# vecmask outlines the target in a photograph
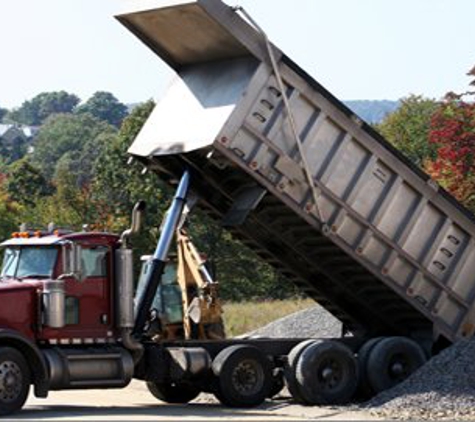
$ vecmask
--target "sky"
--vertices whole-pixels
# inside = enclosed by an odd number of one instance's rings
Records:
[[[274,43],[312,76],[341,100],[370,99],[398,99],[413,93],[431,98],[440,98],[448,91],[461,92],[467,90],[469,79],[466,74],[475,64],[475,0],[233,0],[227,4],[243,6],[267,33]],[[174,74],[161,60],[115,19],[114,15],[127,9],[132,0],[0,0],[0,107],[15,108],[42,92],[64,90],[77,95],[84,101],[97,91],[110,91],[123,103],[137,103],[151,98],[158,99]]]

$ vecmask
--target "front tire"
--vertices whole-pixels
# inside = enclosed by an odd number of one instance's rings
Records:
[[[221,351],[216,357],[213,362],[212,369],[214,374],[217,378],[217,385],[215,395],[220,401],[223,404],[230,407],[253,407],[259,405],[268,397],[271,390],[272,376],[272,370],[270,361],[255,347],[242,345],[235,345],[227,348]]]
[[[200,390],[192,385],[186,384],[164,383],[155,382],[149,381],[147,383],[147,387],[154,396],[161,401],[172,404],[184,404],[189,402],[196,398],[200,394]]]
[[[26,401],[29,392],[30,384],[30,370],[26,361],[22,354],[14,348],[6,347],[0,347],[0,414],[1,416],[10,414],[21,409]]]

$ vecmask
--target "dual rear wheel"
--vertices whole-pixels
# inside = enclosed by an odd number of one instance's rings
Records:
[[[423,350],[419,344],[412,340],[406,337],[389,337],[385,338],[375,338],[368,341],[361,347],[358,353],[358,359],[362,380],[360,386],[360,390],[362,398],[367,398],[393,387],[403,381],[407,378],[426,362],[427,358]]]
[[[235,345],[222,350],[215,358],[212,365],[212,371],[216,378],[215,395],[222,403],[230,407],[252,407],[260,404],[273,393],[273,390],[277,389],[275,382],[271,363],[263,353],[255,347],[244,345]]]
[[[353,353],[347,346],[336,341],[326,340],[311,340],[298,344],[289,355],[285,371],[287,384],[291,394],[297,402],[310,405],[327,405],[348,403],[353,396],[358,385],[359,377],[359,369]]]
[[[285,373],[287,385],[292,396],[297,402],[310,405],[334,405],[348,403],[355,397],[365,399],[393,387],[406,379],[426,362],[426,356],[420,345],[411,339],[404,337],[379,337],[367,341],[359,350],[356,357],[352,350],[341,342],[330,340],[308,340],[299,344],[289,353]]]
[[[235,345],[226,348],[219,353],[213,361],[211,370],[213,375],[210,388],[221,403],[229,407],[253,407],[259,405],[267,398],[282,388],[283,384],[279,374],[274,374],[270,360],[256,347],[245,345]],[[187,403],[198,396],[200,389],[191,384],[181,383],[167,383],[147,382],[148,388],[153,395],[160,400],[169,403]]]

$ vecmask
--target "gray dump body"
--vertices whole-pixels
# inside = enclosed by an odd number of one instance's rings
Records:
[[[229,7],[218,0],[178,1],[160,8],[131,12],[117,17],[178,73],[176,78],[129,150],[149,167],[168,177],[178,178],[186,167],[194,172],[194,187],[211,215],[224,221],[248,246],[346,324],[349,329],[369,334],[442,335],[451,341],[474,333],[475,258],[474,223],[470,214],[313,79],[274,45],[274,52],[314,182],[309,184],[303,170],[303,164],[262,35]],[[318,207],[313,202],[316,195]]]

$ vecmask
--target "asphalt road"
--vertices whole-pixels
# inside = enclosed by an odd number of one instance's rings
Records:
[[[296,405],[285,399],[267,402],[258,408],[248,409],[229,409],[205,399],[201,396],[196,402],[186,405],[168,405],[160,402],[151,395],[143,383],[134,380],[126,389],[118,390],[87,390],[51,392],[48,399],[37,399],[31,395],[22,411],[4,420],[67,421],[143,421],[151,420],[158,421],[186,421],[190,420],[212,421],[219,420],[254,421],[329,420],[356,420],[360,421],[374,419],[368,413],[359,411],[350,411],[320,407],[307,407]]]

